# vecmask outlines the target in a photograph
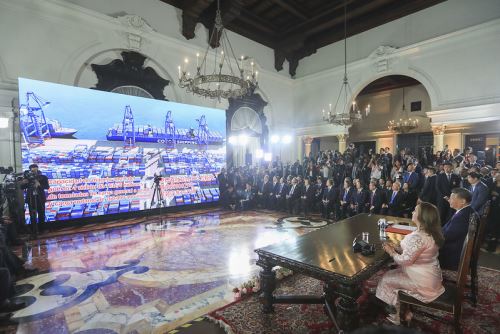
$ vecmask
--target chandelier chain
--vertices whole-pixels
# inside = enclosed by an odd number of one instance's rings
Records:
[[[196,57],[196,70],[195,74],[192,78],[186,68],[189,62],[187,58],[185,60],[185,67],[178,66],[179,70],[179,86],[194,94],[210,98],[221,100],[221,98],[235,98],[250,94],[258,87],[257,76],[258,72],[254,71],[254,62],[251,63],[251,70],[246,78],[244,77],[245,70],[243,66],[244,57],[242,56],[239,64],[226,31],[224,28],[220,6],[220,0],[217,0],[217,5],[213,29],[210,35],[210,39],[200,64],[198,63],[199,57],[198,53]],[[215,49],[213,67],[212,71],[207,57],[210,51],[210,42],[216,44]]]

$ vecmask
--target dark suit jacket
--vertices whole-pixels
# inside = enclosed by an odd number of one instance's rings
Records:
[[[369,200],[369,209],[372,205],[374,206],[373,213],[378,214],[379,214],[384,200],[384,197],[381,190],[377,188],[375,191],[376,192],[370,191]]]
[[[338,193],[338,189],[335,187],[331,187],[330,191],[327,186],[326,188],[325,186],[323,193],[322,199],[324,200],[328,200],[329,201],[329,205],[332,205],[338,201],[339,194]]]
[[[470,189],[472,193],[472,200],[470,204],[471,207],[477,212],[481,215],[483,212],[483,207],[487,201],[489,196],[490,191],[489,190],[487,186],[482,182],[478,182],[475,186],[473,193],[472,190],[472,185]]]
[[[307,189],[306,190],[306,186],[304,184],[302,195],[302,197],[306,197],[304,198],[306,202],[311,203],[314,201],[315,197],[315,188],[313,185],[309,185]]]
[[[448,182],[447,175],[443,172],[438,175],[437,174],[436,185],[436,193],[437,199],[436,197],[437,202],[444,201],[443,197],[446,196],[450,197],[451,191],[452,189],[460,186],[460,177],[457,175],[452,173],[450,179],[451,179],[450,183],[449,180]]]
[[[476,214],[474,210],[471,206],[468,206],[463,208],[453,215],[451,219],[443,226],[443,233],[445,240],[444,245],[440,248],[439,257],[439,261],[442,269],[454,270],[458,269],[463,244],[468,231],[470,215]]]
[[[298,199],[300,199],[301,193],[301,187],[298,183],[295,187],[294,189],[292,184],[290,186],[286,195],[290,195],[289,199],[292,201],[294,201]],[[293,188],[293,193],[290,194],[290,193],[292,189]]]
[[[350,186],[349,191],[346,192],[345,188],[340,191],[339,201],[344,201],[344,195],[345,197],[345,201],[347,204],[345,205],[351,205],[349,204],[353,203],[354,197],[355,188]]]
[[[419,195],[422,200],[423,201],[428,202],[434,204],[436,204],[436,185],[437,175],[432,175],[434,176],[427,177],[425,180],[422,190]]]
[[[268,183],[263,183],[260,189],[260,191],[264,196],[268,196],[272,191],[273,190],[273,186],[271,181],[266,182]]]
[[[402,190],[399,190],[395,196],[391,204],[391,200],[393,192],[391,192],[391,193],[387,199],[388,210],[388,214],[394,216],[401,216],[404,209],[404,205],[403,207],[405,196]]]
[[[417,172],[412,172],[411,174],[406,172],[403,178],[404,182],[408,184],[410,191],[416,191],[418,187],[419,181],[419,174],[415,173]]]
[[[365,189],[361,189],[361,191],[356,190],[354,193],[354,203],[356,206],[356,213],[364,213],[369,211],[370,203],[370,196],[369,192]]]

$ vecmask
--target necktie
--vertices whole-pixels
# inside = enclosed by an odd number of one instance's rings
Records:
[[[471,188],[471,192],[474,193],[475,187],[475,186],[474,184]]]
[[[447,174],[448,182],[452,181],[451,180],[451,175],[449,174]]]
[[[375,192],[372,192],[371,199],[370,203],[371,201],[371,206],[373,206],[374,202],[374,198]]]
[[[344,190],[343,202],[344,201],[346,201],[347,196],[348,192],[347,188],[346,190]]]
[[[393,192],[392,195],[391,199],[390,204],[392,204],[394,199],[397,194],[397,192]]]

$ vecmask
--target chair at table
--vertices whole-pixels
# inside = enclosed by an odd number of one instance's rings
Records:
[[[472,252],[473,251],[478,219],[476,215],[471,215],[468,232],[464,242],[460,259],[456,284],[445,283],[445,292],[435,300],[429,303],[424,303],[401,291],[398,292],[401,308],[400,312],[402,319],[410,305],[440,311],[447,313],[453,314],[454,318],[453,323],[456,333],[460,333],[460,323],[465,286],[470,268]],[[425,313],[429,317],[436,318],[433,314]],[[445,319],[436,319],[442,321]]]
[[[470,299],[474,307],[477,305],[478,287],[478,278],[477,273],[478,265],[478,261],[480,254],[480,249],[485,237],[486,227],[488,222],[487,219],[489,214],[491,201],[487,201],[487,202],[483,208],[483,213],[479,222],[479,226],[478,226],[474,241],[474,245],[472,253],[470,269],[471,283],[471,295]]]
[[[480,255],[480,251],[485,235],[487,223],[487,219],[489,214],[490,208],[490,201],[487,201],[483,208],[483,214],[480,219],[478,225],[474,238],[474,242],[473,251],[471,257],[470,271],[470,275],[471,279],[470,284],[466,284],[466,287],[471,289],[471,294],[467,297],[475,308],[477,304],[478,288],[478,280],[477,276],[478,260]],[[456,282],[456,271],[444,271],[444,280],[451,282]]]

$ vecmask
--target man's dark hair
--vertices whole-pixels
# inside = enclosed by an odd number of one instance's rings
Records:
[[[470,203],[472,199],[472,195],[470,191],[464,188],[455,188],[451,190],[454,195],[455,193],[457,197],[466,201],[466,203]]]
[[[479,179],[481,178],[481,174],[480,174],[476,172],[471,172],[467,175],[475,179]]]
[[[29,164],[29,169],[36,168],[38,168],[38,165],[36,164],[31,164],[30,166]]]

